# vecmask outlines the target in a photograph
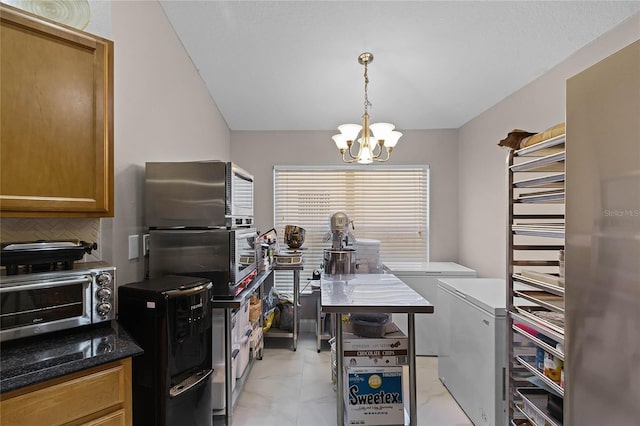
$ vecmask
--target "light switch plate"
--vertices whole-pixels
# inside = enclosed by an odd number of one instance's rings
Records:
[[[128,258],[129,260],[136,259],[140,256],[138,255],[139,251],[139,235],[129,235],[128,240],[128,247],[129,245],[128,254]]]
[[[148,234],[144,234],[143,237],[143,246],[142,248],[143,252],[143,256],[147,256],[149,252],[149,239],[150,235]]]

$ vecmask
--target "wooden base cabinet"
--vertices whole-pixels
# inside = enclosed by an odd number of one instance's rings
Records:
[[[131,357],[106,364],[56,379],[10,392],[1,395],[0,406],[2,424],[18,426],[23,425],[47,424],[51,426],[59,425],[123,426],[132,424]]]
[[[0,3],[0,38],[2,42],[0,53],[0,123],[0,216],[5,217],[113,217],[113,42],[36,16]]]

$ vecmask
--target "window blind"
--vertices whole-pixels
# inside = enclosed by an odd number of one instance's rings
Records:
[[[298,225],[306,230],[303,254],[304,270],[301,274],[301,290],[314,269],[321,269],[323,261],[323,249],[331,247],[329,222],[332,214],[339,211],[345,212],[354,225],[352,232],[356,238],[380,240],[380,262],[414,261],[419,262],[428,262],[429,220],[429,169],[428,165],[408,166],[357,166],[274,166],[274,226],[281,242],[281,250],[287,250],[283,240],[285,225]],[[277,272],[275,278],[276,287],[281,291],[292,293],[292,273],[287,271]]]

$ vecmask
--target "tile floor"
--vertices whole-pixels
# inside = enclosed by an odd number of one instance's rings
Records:
[[[336,394],[332,388],[330,364],[330,352],[327,344],[319,354],[316,348],[315,334],[302,332],[299,337],[297,351],[290,350],[290,339],[266,339],[263,359],[255,361],[242,393],[236,403],[233,414],[233,426],[287,426],[291,425],[308,426],[336,426]],[[417,385],[418,425],[431,426],[473,426],[470,421],[437,377],[437,357],[417,357]]]

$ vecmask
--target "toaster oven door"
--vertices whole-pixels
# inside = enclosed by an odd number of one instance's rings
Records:
[[[212,280],[214,293],[217,298],[231,298],[237,294],[237,284],[256,269],[255,251],[252,247],[256,234],[255,229],[251,228],[230,230],[226,229],[188,230],[150,230],[149,263],[149,277],[153,279],[172,274],[185,275],[208,278]]]
[[[91,324],[91,293],[92,277],[88,275],[77,275],[45,280],[3,282],[0,286],[0,342],[84,325]]]
[[[237,229],[233,231],[234,237],[234,242],[233,246],[234,260],[233,265],[235,282],[237,283],[243,280],[252,272],[256,269],[257,263],[255,246],[257,234],[255,228],[248,228],[246,229]]]

